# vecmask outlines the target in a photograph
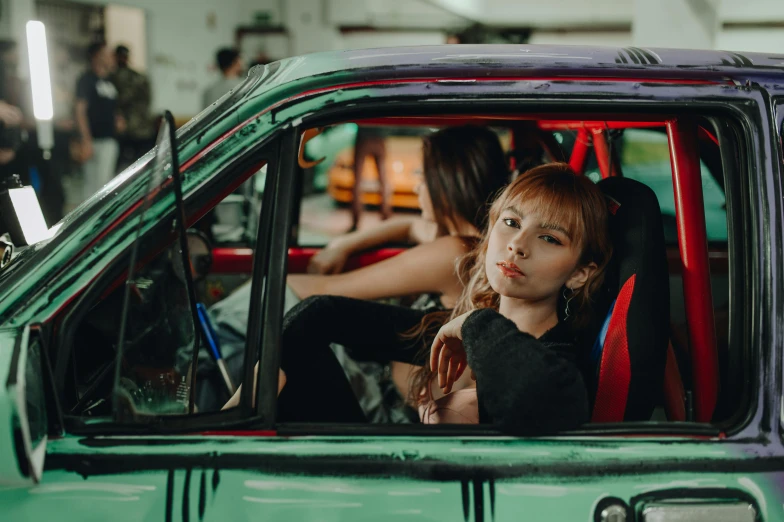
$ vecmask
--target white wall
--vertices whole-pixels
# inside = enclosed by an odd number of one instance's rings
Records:
[[[759,52],[765,52],[781,54],[784,53],[784,28],[760,28],[758,29],[725,29],[719,32],[716,39],[715,48],[732,51]]]
[[[147,73],[147,23],[145,11],[139,8],[117,5],[110,5],[105,10],[105,28],[108,48],[114,48],[118,45],[124,45],[130,49],[130,67],[142,73]]]
[[[10,7],[10,0],[0,0],[0,39],[8,39],[12,37],[12,32],[10,14],[9,5]]]
[[[432,28],[440,30],[469,25],[465,18],[452,14],[448,11],[421,0],[324,0],[327,4],[327,13],[329,21],[332,25],[357,26],[367,25],[383,28],[399,27]],[[314,0],[293,0],[313,3]]]
[[[147,21],[148,49],[148,74],[151,80],[152,94],[152,109],[157,112],[167,108],[176,116],[192,116],[201,110],[201,95],[203,90],[218,77],[214,62],[214,56],[217,49],[223,46],[234,46],[234,29],[243,22],[242,11],[244,0],[127,0],[120,4],[145,9]],[[102,5],[108,3],[98,0],[79,0],[83,3]]]
[[[558,32],[543,30],[532,31],[529,43],[534,44],[573,45],[585,45],[626,47],[632,45],[632,33],[629,31],[613,31],[609,32],[597,31],[578,31]]]
[[[340,49],[354,49],[407,46],[438,45],[445,43],[446,36],[445,32],[439,31],[428,32],[424,31],[409,32],[401,31],[387,32],[383,31],[363,32],[360,31],[343,34],[339,41]]]

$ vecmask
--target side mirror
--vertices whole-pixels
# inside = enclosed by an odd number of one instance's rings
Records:
[[[0,347],[9,347],[14,346],[12,350],[0,349],[0,423],[11,428],[8,433],[11,437],[0,437],[0,483],[23,485],[40,482],[46,450],[48,423],[46,407],[44,378],[45,374],[43,362],[42,343],[37,337],[31,340],[30,326],[23,329],[0,329]]]

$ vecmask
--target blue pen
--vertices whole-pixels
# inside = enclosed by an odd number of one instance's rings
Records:
[[[204,335],[208,345],[209,350],[215,361],[222,376],[230,395],[233,395],[236,391],[229,375],[221,354],[218,338],[205,307],[202,303],[196,303],[197,311]]]

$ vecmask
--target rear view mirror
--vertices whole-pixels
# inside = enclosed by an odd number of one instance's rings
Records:
[[[21,485],[39,482],[42,474],[46,449],[48,422],[46,408],[42,346],[40,340],[36,337],[31,340],[30,326],[23,329],[0,329],[0,347],[14,347],[0,350],[0,423],[11,427],[10,438],[5,438],[0,434],[0,484],[17,484]]]

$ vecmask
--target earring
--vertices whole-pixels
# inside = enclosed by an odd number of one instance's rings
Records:
[[[575,295],[575,291],[569,287],[565,287],[562,293],[563,297],[566,301],[565,308],[565,319],[570,319],[570,313],[569,306],[570,302],[574,299]],[[571,292],[569,296],[567,296],[567,289]]]

